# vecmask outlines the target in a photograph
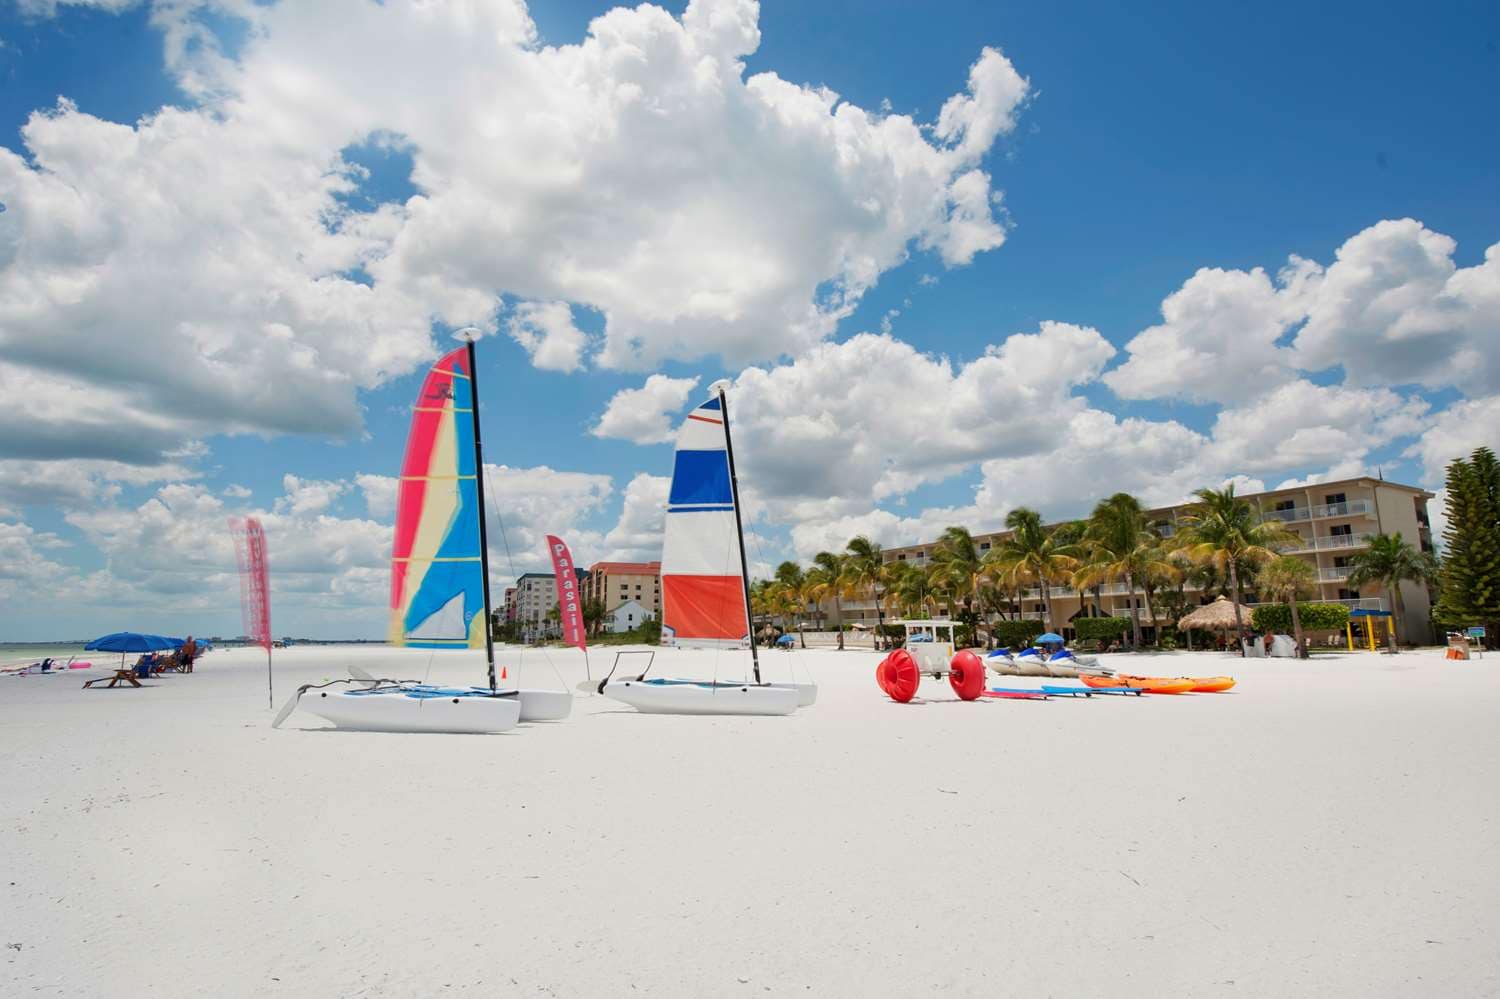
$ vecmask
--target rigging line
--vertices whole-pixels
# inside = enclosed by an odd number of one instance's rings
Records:
[[[565,691],[569,690],[567,684],[556,664],[551,658],[547,649],[544,645],[540,650],[544,659],[552,669],[559,683]],[[519,664],[518,666],[518,675],[519,673]]]
[[[758,535],[752,533],[749,536],[752,540],[757,550],[756,554],[760,562],[768,566],[770,565]],[[807,663],[803,661],[802,666],[803,671],[811,682],[816,683],[816,679]],[[794,657],[790,669],[793,682],[795,682],[796,667],[800,657]],[[800,621],[802,613],[805,609],[799,593],[798,617]],[[754,628],[753,611],[750,615],[752,629]],[[801,630],[799,626],[799,635]]]
[[[500,531],[509,569],[514,581],[518,577],[512,552],[508,542],[508,535],[504,523],[504,519],[498,501],[498,494],[495,490],[489,468],[486,466],[483,471],[486,482],[489,486],[489,500],[494,509]],[[517,686],[519,689],[520,675],[525,653],[525,643],[523,642],[517,654]],[[486,627],[493,627],[492,621],[486,621]]]
[[[766,556],[758,536],[752,533],[749,535],[755,546],[758,560],[769,567],[770,563]],[[795,656],[790,670],[792,682],[795,682],[795,674],[796,670],[795,661]],[[754,615],[752,609],[748,614],[752,631],[754,628]],[[800,603],[800,593],[798,610],[800,618],[800,613],[803,609]],[[774,578],[774,571],[771,576]],[[806,667],[804,664],[804,669],[806,672]],[[811,678],[810,671],[808,676]]]

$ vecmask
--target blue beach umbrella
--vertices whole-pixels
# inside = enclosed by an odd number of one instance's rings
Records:
[[[159,635],[128,632],[120,632],[103,636],[92,641],[85,646],[85,650],[116,652],[122,653],[159,651],[176,647],[180,642]]]
[[[1056,633],[1048,632],[1040,636],[1036,641],[1039,643],[1047,643],[1051,642],[1060,643],[1064,643],[1064,638]]]
[[[171,639],[159,635],[128,632],[120,632],[103,636],[92,641],[85,646],[85,650],[115,652],[121,653],[121,663],[123,668],[125,654],[133,652],[150,652],[159,651],[176,647]]]

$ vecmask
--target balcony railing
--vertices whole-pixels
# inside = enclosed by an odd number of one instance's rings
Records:
[[[1266,518],[1279,520],[1286,522],[1304,521],[1309,519],[1309,509],[1305,507],[1293,507],[1293,508],[1265,511]]]
[[[1341,598],[1319,599],[1304,602],[1331,603],[1342,604],[1353,609],[1380,610],[1390,610],[1385,597],[1364,597],[1362,598]],[[1244,605],[1251,608],[1262,606],[1278,605],[1282,602],[1261,601],[1259,602],[1249,602]]]
[[[1320,581],[1341,581],[1347,579],[1351,571],[1350,567],[1324,567],[1319,570]]]
[[[1358,609],[1388,611],[1390,607],[1388,601],[1382,597],[1364,597],[1360,598],[1340,598],[1325,602],[1344,604],[1352,609]]]
[[[1354,515],[1374,515],[1374,505],[1368,500],[1353,500],[1331,504],[1318,505],[1313,508],[1313,518],[1339,517]]]
[[[1325,550],[1368,546],[1372,536],[1364,533],[1358,534],[1319,536],[1316,540],[1317,550]]]
[[[1342,535],[1324,535],[1311,538],[1301,538],[1296,542],[1278,549],[1283,552],[1304,552],[1347,549],[1367,546],[1372,538],[1368,533]]]

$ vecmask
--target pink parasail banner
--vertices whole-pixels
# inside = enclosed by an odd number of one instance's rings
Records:
[[[567,644],[586,650],[586,630],[574,564],[568,546],[556,536],[548,535],[546,539],[553,564],[563,638]]]
[[[255,517],[231,520],[231,528],[235,538],[241,581],[242,620],[248,636],[257,644],[269,650],[272,643],[271,633],[268,566],[265,537],[261,524]]]
[[[274,696],[271,663],[272,636],[270,615],[269,572],[265,534],[259,521],[253,517],[230,519],[230,526],[235,542],[240,575],[243,628],[252,640],[267,651],[268,706],[274,706]]]

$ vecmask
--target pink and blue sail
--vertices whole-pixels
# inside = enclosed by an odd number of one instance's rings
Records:
[[[477,648],[486,646],[485,569],[482,547],[480,490],[477,475],[473,412],[476,405],[469,348],[457,348],[440,359],[425,377],[415,406],[399,481],[391,579],[389,640],[392,644],[432,648]]]

